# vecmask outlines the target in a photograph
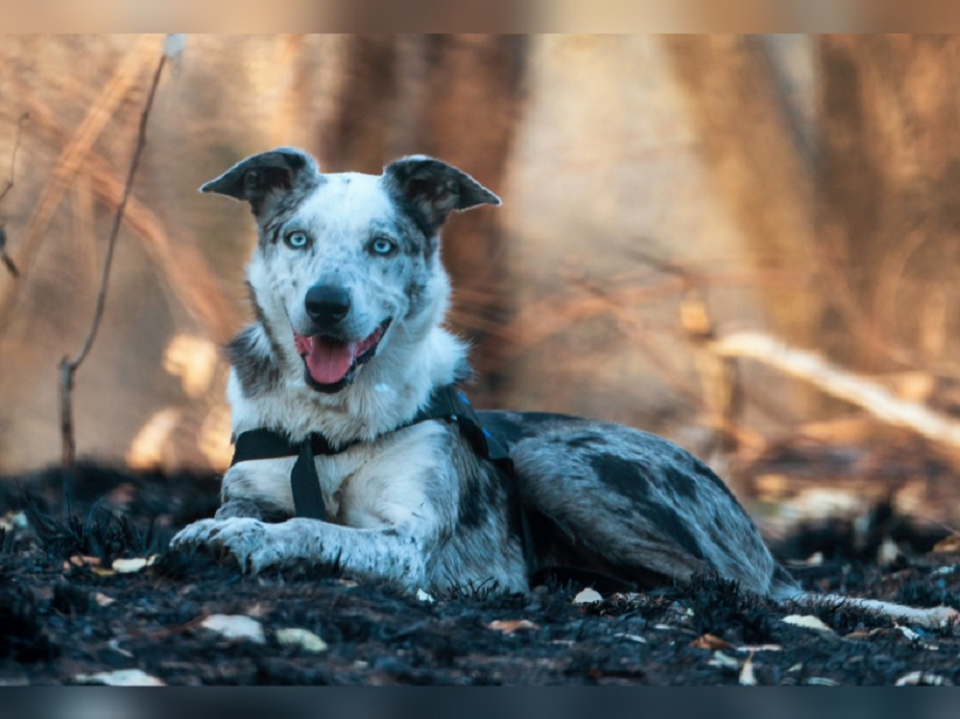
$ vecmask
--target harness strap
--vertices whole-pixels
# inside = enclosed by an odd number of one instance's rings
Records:
[[[327,517],[315,461],[317,455],[337,455],[358,443],[356,441],[334,447],[323,434],[313,433],[299,443],[294,443],[276,431],[261,428],[241,433],[237,438],[231,466],[244,461],[298,456],[290,475],[296,515],[325,521]],[[488,429],[484,428],[466,396],[453,384],[435,390],[428,404],[409,422],[392,431],[396,431],[429,420],[446,420],[456,422],[461,433],[478,457],[492,462],[504,477],[513,483],[514,490],[520,495],[513,464],[506,448]],[[532,572],[536,564],[533,537],[527,513],[522,507],[518,495],[517,502],[523,550],[528,572]]]
[[[276,431],[261,428],[241,433],[237,438],[231,466],[244,461],[262,459],[273,459],[294,456],[298,457],[291,472],[291,485],[297,515],[326,521],[326,512],[314,459],[316,455],[333,455],[344,451],[355,443],[351,443],[335,449],[322,434],[314,433],[298,444],[292,442]]]
[[[319,484],[319,478],[317,474],[314,451],[310,441],[305,441],[301,443],[299,455],[291,471],[291,487],[295,506],[298,515],[321,520],[326,520],[326,510]]]

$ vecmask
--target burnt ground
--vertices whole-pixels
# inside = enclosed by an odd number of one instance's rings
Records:
[[[578,586],[554,584],[524,596],[499,596],[479,588],[430,603],[397,595],[385,587],[359,584],[315,568],[249,577],[200,555],[188,558],[163,553],[167,541],[179,527],[216,511],[217,481],[212,476],[138,474],[87,467],[81,469],[67,516],[56,472],[0,481],[0,513],[6,526],[0,547],[0,684],[74,684],[79,676],[135,668],[167,684],[452,684],[625,684],[692,685],[735,684],[752,674],[757,684],[891,685],[914,672],[923,672],[921,682],[960,682],[960,628],[900,627],[851,607],[812,610],[776,606],[738,592],[737,587],[711,576],[637,596],[604,593],[600,604],[574,604]],[[823,563],[793,570],[805,586],[920,605],[960,604],[960,554],[927,552],[944,534],[917,531],[881,507],[872,519],[875,530],[866,538],[851,523],[835,522],[806,527],[775,548],[782,559],[802,559],[819,550]],[[263,640],[228,639],[200,624],[214,614],[250,616],[263,627]],[[326,641],[321,652],[280,644],[277,631],[286,628],[306,628]],[[143,558],[161,554],[151,566],[129,574],[104,572],[116,558]],[[901,550],[901,557],[884,569],[872,562],[882,539],[891,537]],[[833,630],[827,632],[783,623],[788,614],[815,615]]]

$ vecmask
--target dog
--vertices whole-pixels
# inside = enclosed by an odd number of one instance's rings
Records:
[[[200,189],[249,203],[257,224],[259,241],[246,277],[255,320],[227,346],[232,367],[228,387],[235,441],[263,433],[282,448],[237,458],[222,480],[222,504],[215,517],[186,526],[171,542],[176,551],[204,548],[233,558],[249,573],[300,562],[334,566],[361,579],[387,581],[405,592],[444,592],[467,586],[492,586],[504,592],[526,592],[537,569],[556,565],[612,577],[642,588],[684,581],[710,571],[763,598],[812,604],[856,601],[863,609],[930,626],[958,619],[952,608],[919,609],[870,600],[806,593],[772,556],[755,525],[722,480],[697,458],[663,438],[621,425],[551,414],[491,411],[474,414],[463,401],[456,412],[422,415],[438,393],[471,377],[466,345],[443,326],[452,287],[440,260],[440,230],[450,213],[501,203],[497,196],[463,171],[427,156],[407,156],[386,166],[380,176],[352,173],[322,174],[312,156],[295,148],[281,148],[246,158]],[[297,483],[290,479],[304,471],[300,493],[313,494],[321,518],[297,516]],[[501,448],[512,466],[507,473],[489,457],[490,441]]]

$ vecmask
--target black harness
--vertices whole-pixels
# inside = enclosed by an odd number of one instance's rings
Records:
[[[328,456],[339,454],[356,445],[359,441],[334,446],[321,433],[313,433],[299,443],[294,443],[277,431],[261,428],[241,433],[237,438],[231,466],[244,461],[298,456],[290,475],[296,515],[326,521],[327,515],[314,458],[319,455]],[[521,506],[513,463],[506,448],[488,429],[484,428],[465,394],[453,384],[434,390],[428,404],[409,422],[396,428],[393,432],[429,420],[451,421],[456,423],[461,434],[478,457],[493,464],[504,481],[511,482],[517,501],[523,551],[528,573],[533,572],[536,566],[536,560],[530,524],[526,511]]]

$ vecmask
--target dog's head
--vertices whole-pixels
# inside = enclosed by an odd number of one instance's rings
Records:
[[[350,385],[359,367],[374,357],[379,347],[397,335],[424,332],[441,322],[449,294],[449,282],[439,262],[438,232],[452,210],[465,210],[483,204],[500,204],[499,198],[461,170],[426,156],[405,157],[387,166],[380,177],[356,173],[322,174],[311,156],[294,148],[282,148],[247,158],[200,189],[249,202],[258,224],[260,242],[248,275],[257,308],[275,343],[302,358],[306,383],[317,391],[331,393]]]

